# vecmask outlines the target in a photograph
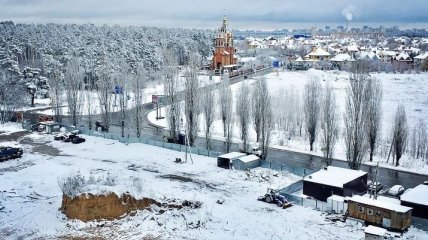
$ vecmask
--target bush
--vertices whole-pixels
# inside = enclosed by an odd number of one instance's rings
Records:
[[[67,175],[58,179],[58,184],[60,188],[64,195],[71,197],[75,197],[88,190],[87,187],[92,185],[103,186],[116,186],[118,177],[109,172],[108,171],[106,175],[95,178],[94,174],[91,172],[88,179],[79,172]]]

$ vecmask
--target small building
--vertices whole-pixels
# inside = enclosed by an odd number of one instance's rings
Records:
[[[412,208],[378,200],[372,199],[357,195],[355,195],[352,197],[347,199],[348,203],[348,216],[357,219],[364,221],[367,223],[378,226],[381,226],[385,228],[399,231],[403,231],[410,227],[411,221],[411,216]]]
[[[247,155],[245,153],[235,152],[229,152],[231,153],[224,154],[222,155],[217,157],[217,166],[223,168],[229,169],[231,167],[231,163],[233,163],[233,160]]]
[[[305,177],[303,180],[303,194],[310,196],[318,200],[326,202],[328,197],[333,195],[344,196],[351,196],[354,194],[366,192],[367,177],[367,173],[363,171],[359,170],[353,170],[342,168],[337,167],[329,166]]]
[[[60,123],[55,122],[51,121],[46,121],[48,122],[39,122],[39,131],[44,132],[50,134],[58,132],[60,132],[61,127],[62,127]]]
[[[312,52],[305,56],[305,60],[322,61],[327,61],[331,58],[331,54],[324,50],[325,49],[314,47],[316,48],[313,48]]]
[[[384,240],[385,236],[386,236],[387,230],[382,228],[370,225],[369,226],[365,228],[365,240]]]
[[[421,184],[414,188],[409,190],[400,196],[401,205],[413,208],[412,215],[418,217],[428,219],[428,185]]]
[[[243,170],[250,169],[254,168],[259,167],[259,162],[260,160],[258,156],[251,154],[249,155],[243,156],[232,160],[233,164],[233,167],[238,170]]]

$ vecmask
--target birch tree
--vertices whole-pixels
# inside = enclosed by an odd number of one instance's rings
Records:
[[[236,112],[238,124],[240,129],[240,134],[242,142],[243,140],[244,151],[247,151],[248,137],[248,130],[250,122],[250,112],[251,108],[250,101],[250,90],[248,85],[247,85],[244,81],[238,90],[237,94],[236,107]]]
[[[52,65],[54,65],[52,67],[47,74],[50,88],[51,103],[52,109],[54,113],[54,120],[57,122],[61,123],[62,121],[62,110],[63,98],[62,98],[64,91],[64,85],[63,78],[64,80],[64,75],[62,71],[62,66],[59,62],[55,61]]]
[[[81,113],[84,94],[83,96],[83,92],[82,92],[84,84],[83,80],[84,74],[84,69],[80,62],[80,59],[76,58],[72,58],[68,63],[66,69],[64,79],[64,83],[67,102],[69,112],[71,119],[72,125],[77,126]]]
[[[321,108],[321,122],[322,140],[323,152],[325,161],[327,166],[331,165],[335,147],[337,141],[339,129],[338,128],[338,120],[336,100],[336,96],[331,86],[327,85],[324,89],[324,95],[322,99]]]
[[[312,80],[305,86],[304,91],[304,104],[305,122],[306,130],[308,134],[309,138],[310,151],[313,151],[313,145],[316,139],[317,130],[319,119],[320,107],[321,89],[320,85],[316,80]]]

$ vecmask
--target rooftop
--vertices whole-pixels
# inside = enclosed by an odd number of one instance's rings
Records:
[[[401,201],[404,201],[417,204],[428,206],[428,185],[425,185],[421,184],[410,190],[406,192],[400,197]]]
[[[231,159],[238,158],[243,156],[247,156],[246,155],[245,153],[235,152],[232,152],[219,156],[221,158]]]
[[[357,195],[353,195],[355,196],[348,198],[348,205],[350,200],[351,201],[371,206],[389,210],[402,213],[405,213],[411,210],[412,210],[412,208],[399,205],[399,204],[378,200],[373,199]]]
[[[322,169],[316,172],[305,177],[304,181],[312,182],[336,187],[343,188],[343,185],[355,179],[367,174],[366,172],[359,170],[353,170],[342,168],[330,166],[326,169]]]
[[[259,157],[255,155],[251,154],[252,155],[242,156],[244,157],[239,157],[239,161],[240,159],[243,162],[247,162],[245,163],[251,162],[257,160],[259,160]]]

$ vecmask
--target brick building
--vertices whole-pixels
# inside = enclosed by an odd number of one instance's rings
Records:
[[[235,55],[235,50],[233,40],[233,36],[232,32],[227,29],[227,20],[226,16],[224,16],[222,25],[219,29],[215,40],[213,57],[211,67],[214,70],[221,70],[226,66],[234,65],[237,63],[237,59]]]

